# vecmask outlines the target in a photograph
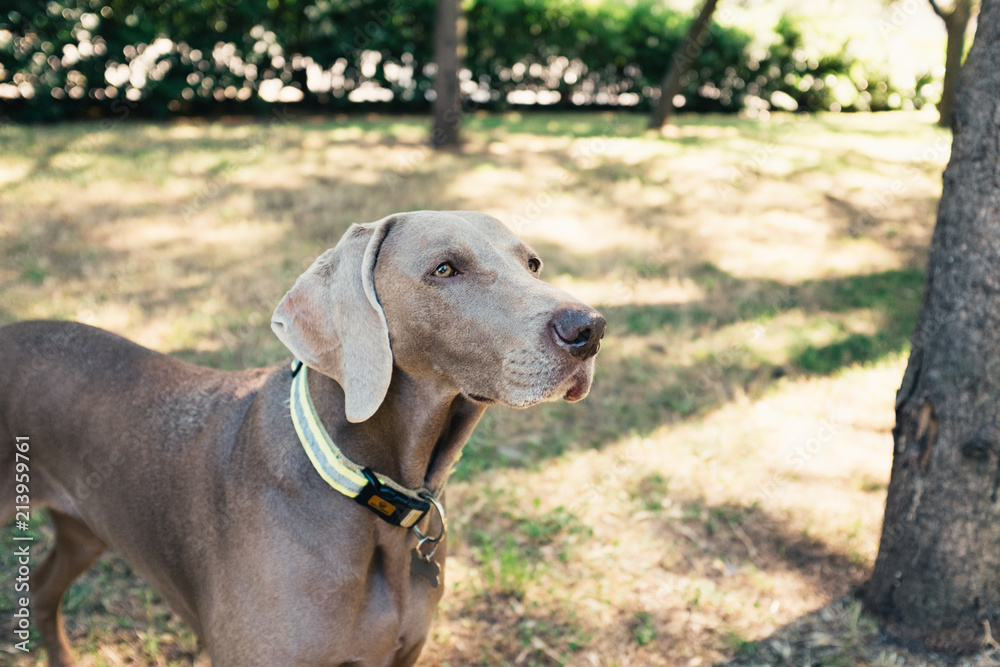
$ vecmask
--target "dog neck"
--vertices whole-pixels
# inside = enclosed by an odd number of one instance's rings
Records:
[[[462,448],[487,407],[464,397],[453,384],[436,377],[412,375],[396,367],[385,399],[375,414],[363,423],[347,422],[344,411],[344,396],[340,385],[330,378],[315,372],[308,375],[309,387],[317,413],[334,441],[348,458],[383,475],[387,475],[406,487],[435,489],[443,484],[461,453]]]

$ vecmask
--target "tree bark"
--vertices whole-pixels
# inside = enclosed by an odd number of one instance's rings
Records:
[[[920,313],[908,363],[897,397],[893,463],[879,553],[872,576],[861,594],[868,609],[881,619],[892,635],[939,652],[958,654],[979,650],[988,623],[992,636],[1000,636],[1000,397],[1000,117],[1000,0],[983,0],[976,38],[958,91],[951,159],[946,169]]]
[[[648,125],[649,129],[659,129],[667,123],[674,110],[673,99],[680,91],[682,77],[701,53],[704,46],[703,37],[718,4],[718,0],[706,0],[701,10],[690,27],[687,34],[672,57],[671,65],[661,82],[659,99],[650,117]]]
[[[945,24],[947,36],[945,73],[941,98],[938,104],[939,118],[938,124],[943,127],[951,127],[954,117],[956,90],[961,73],[965,42],[965,36],[972,13],[972,0],[955,0],[955,5],[950,13],[943,12],[935,0],[931,0],[931,6]]]
[[[455,149],[461,145],[461,131],[462,113],[459,82],[460,59],[459,54],[459,36],[460,0],[438,0],[436,9],[435,30],[435,61],[437,68],[434,84],[436,96],[433,103],[434,125],[431,138],[432,147],[442,149]]]

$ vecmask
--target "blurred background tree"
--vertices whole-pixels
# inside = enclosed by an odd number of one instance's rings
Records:
[[[951,127],[953,121],[957,86],[961,74],[962,64],[965,53],[965,38],[974,10],[978,8],[978,3],[974,0],[954,0],[950,9],[944,8],[935,0],[929,0],[932,9],[944,22],[947,33],[947,39],[945,69],[942,93],[938,105],[939,115],[939,124],[944,127]]]
[[[437,4],[434,36],[435,42],[435,62],[436,66],[433,107],[434,125],[431,137],[431,144],[437,148],[455,148],[461,144],[460,133],[462,112],[459,73],[461,58],[461,40],[462,36],[461,0],[438,0]]]
[[[702,41],[717,6],[719,0],[706,0],[683,40],[671,58],[670,65],[661,83],[659,98],[653,109],[649,122],[649,128],[656,129],[662,127],[667,121],[674,108],[673,101],[675,96],[679,94],[681,86],[681,78],[689,69],[700,52],[703,45]]]

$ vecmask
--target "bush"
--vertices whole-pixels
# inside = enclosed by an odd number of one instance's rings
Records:
[[[390,111],[425,112],[433,94],[432,38],[435,0],[306,0],[106,0],[50,0],[40,12],[36,0],[7,0],[8,11],[0,19],[0,100],[2,115],[21,120],[52,120],[67,118],[265,113],[272,102],[295,103],[300,109],[321,111],[378,108]],[[579,3],[568,0],[466,0],[466,68],[462,84],[470,107],[499,108],[526,103],[549,104],[558,108],[630,106],[646,111],[658,96],[658,84],[684,36],[690,17],[667,9],[659,1]],[[752,36],[736,28],[712,25],[702,45],[689,55],[693,61],[683,88],[687,111],[731,111],[766,108],[776,92],[787,105],[807,110],[890,108],[894,91],[884,75],[850,59],[844,51],[811,61],[804,56],[801,33],[785,17],[775,27],[767,49],[751,48]]]

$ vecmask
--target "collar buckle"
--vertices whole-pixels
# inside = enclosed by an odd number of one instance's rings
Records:
[[[366,467],[361,470],[362,475],[366,478],[367,483],[354,498],[356,502],[366,507],[382,519],[394,525],[410,528],[418,523],[430,509],[430,503],[426,501],[403,494],[388,486],[381,483],[378,478],[371,469]]]

